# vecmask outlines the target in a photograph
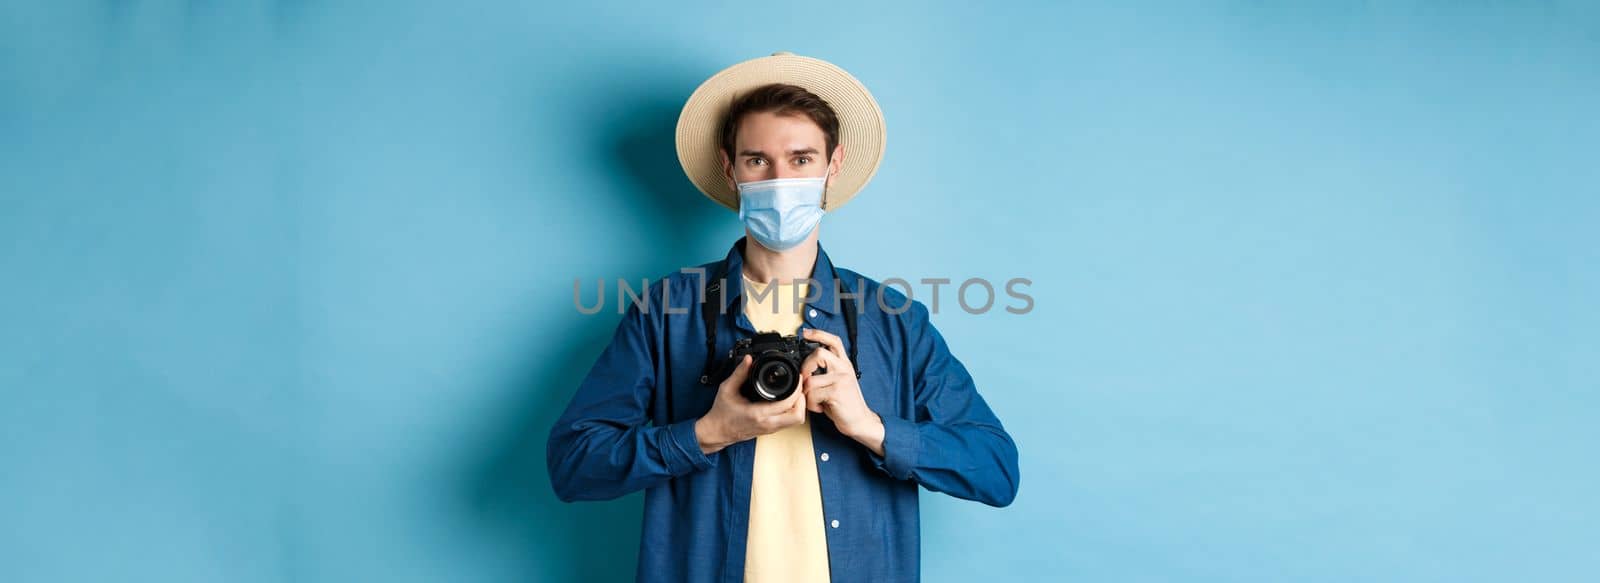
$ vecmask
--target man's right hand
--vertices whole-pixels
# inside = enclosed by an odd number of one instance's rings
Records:
[[[740,394],[740,388],[747,378],[752,364],[752,356],[746,355],[730,376],[720,384],[712,409],[695,423],[696,437],[703,452],[708,455],[734,444],[805,422],[807,413],[803,391],[804,382],[785,400],[774,402],[752,402]]]

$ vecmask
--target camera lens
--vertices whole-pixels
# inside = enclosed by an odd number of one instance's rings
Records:
[[[771,401],[778,401],[788,397],[795,388],[795,374],[789,363],[782,359],[772,359],[761,363],[755,374],[755,391],[761,398]]]

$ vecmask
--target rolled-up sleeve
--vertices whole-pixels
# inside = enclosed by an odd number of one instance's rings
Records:
[[[662,483],[671,478],[712,467],[716,462],[701,451],[694,430],[695,418],[661,426],[650,426],[647,407],[657,386],[655,328],[646,312],[631,303],[609,345],[598,358],[549,434],[546,454],[547,466],[556,495],[563,501],[612,499]]]
[[[912,480],[930,490],[999,507],[1008,505],[1015,499],[1020,483],[1017,447],[985,400],[979,394],[970,373],[950,351],[941,334],[932,326],[926,307],[917,301],[904,315],[904,382],[910,382],[915,401],[911,420],[880,411],[885,428],[883,456],[870,455],[875,465],[895,479]]]

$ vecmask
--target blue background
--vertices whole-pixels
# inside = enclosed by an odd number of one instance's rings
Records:
[[[700,196],[678,170],[671,135],[679,107],[699,82],[723,66],[782,49],[830,59],[867,83],[888,115],[889,150],[879,175],[858,199],[824,220],[824,243],[838,262],[876,277],[1032,278],[1036,309],[1026,316],[945,309],[935,319],[1019,444],[1024,481],[1015,506],[1000,510],[926,493],[923,560],[926,581],[1581,581],[1600,570],[1600,392],[1600,142],[1600,10],[1591,2],[1134,5],[850,3],[372,3],[368,2],[8,2],[0,13],[0,581],[588,581],[632,578],[641,498],[570,506],[555,501],[544,472],[543,441],[550,424],[611,333],[617,314],[582,316],[572,306],[573,279],[652,277],[719,257],[741,230],[734,215]]]

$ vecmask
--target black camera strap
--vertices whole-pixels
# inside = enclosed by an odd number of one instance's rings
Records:
[[[712,372],[716,365],[716,346],[718,318],[723,312],[726,293],[727,261],[718,262],[717,272],[704,282],[704,291],[700,308],[706,339],[706,355],[704,368],[700,379],[701,383],[708,386],[712,385]],[[857,313],[854,299],[848,296],[841,298],[840,307],[843,311],[848,340],[848,358],[855,371],[855,375],[859,380],[861,373],[857,359]],[[830,265],[834,281],[836,294],[843,294],[845,287],[836,269]],[[742,239],[736,244],[742,254],[745,241]]]

